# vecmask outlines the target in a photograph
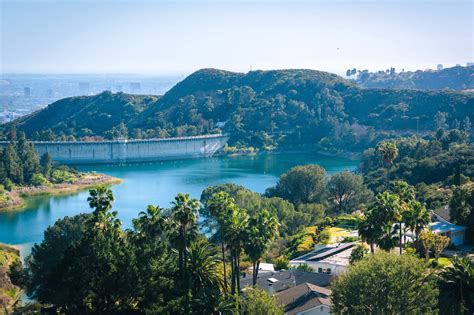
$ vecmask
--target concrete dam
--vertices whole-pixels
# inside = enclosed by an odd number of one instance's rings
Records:
[[[210,157],[216,152],[224,147],[228,140],[228,136],[221,134],[216,134],[212,135],[208,135],[189,137],[163,138],[139,140],[113,140],[109,141],[77,142],[34,141],[33,143],[40,158],[44,153],[49,152],[53,161],[62,164],[102,164],[157,161],[205,157]]]

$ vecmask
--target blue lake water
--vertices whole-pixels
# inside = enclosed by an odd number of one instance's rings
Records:
[[[230,182],[242,185],[256,192],[263,193],[265,189],[275,184],[279,176],[295,165],[312,164],[318,164],[325,168],[329,174],[344,170],[352,170],[357,167],[358,161],[337,157],[331,157],[315,154],[280,154],[276,155],[267,155],[232,157],[219,157],[140,164],[118,165],[95,165],[78,167],[80,170],[104,173],[125,180],[122,184],[111,186],[116,200],[114,206],[125,227],[129,227],[133,218],[150,204],[168,207],[176,194],[180,192],[189,193],[192,197],[199,198],[203,189],[211,185]],[[58,219],[63,217],[91,211],[86,201],[88,194],[87,190],[79,193],[60,196],[42,196],[28,199],[28,206],[24,210],[0,213],[0,242],[18,245],[27,252],[33,243],[42,241],[44,230]]]

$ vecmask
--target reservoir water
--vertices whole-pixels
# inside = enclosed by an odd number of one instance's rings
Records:
[[[122,184],[111,186],[116,200],[114,206],[125,227],[129,227],[133,219],[150,204],[168,207],[176,194],[180,192],[189,193],[192,197],[199,198],[203,189],[214,184],[231,182],[242,185],[256,192],[263,193],[265,189],[275,184],[279,176],[295,165],[312,164],[318,164],[325,168],[330,174],[344,170],[352,170],[357,167],[358,161],[337,157],[331,157],[315,154],[280,154],[276,155],[267,155],[232,157],[219,157],[140,164],[116,165],[92,165],[77,167],[81,170],[104,173],[125,180]],[[75,194],[59,196],[42,196],[29,199],[27,208],[19,211],[0,213],[0,242],[16,245],[23,249],[22,255],[29,251],[33,244],[42,240],[44,230],[58,219],[63,217],[91,211],[87,203],[88,192],[84,191]]]

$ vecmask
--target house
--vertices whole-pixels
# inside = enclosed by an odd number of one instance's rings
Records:
[[[431,231],[437,234],[449,237],[452,245],[457,246],[463,245],[465,240],[465,233],[468,228],[464,226],[460,226],[447,222],[438,221],[430,223],[430,227]]]
[[[321,273],[308,272],[300,270],[280,270],[282,271],[268,272],[259,272],[256,286],[267,291],[271,294],[274,292],[279,292],[304,283],[308,283],[322,287],[327,287],[335,276]],[[252,280],[252,275],[248,275],[240,278],[241,288],[250,287],[253,285]]]
[[[464,244],[467,227],[463,226],[456,225],[450,222],[450,213],[449,206],[447,205],[436,209],[433,213],[433,222],[429,225],[432,232],[449,237],[451,240],[451,244],[458,246]]]
[[[330,300],[331,290],[307,283],[303,283],[299,285],[277,293],[275,296],[279,304],[284,305],[284,313],[291,315],[329,315],[330,313],[331,302]]]
[[[290,261],[290,265],[293,267],[297,267],[298,265],[307,264],[317,273],[321,273],[333,275],[346,271],[349,264],[349,258],[356,243],[355,241],[350,243],[344,243],[333,245],[327,245],[319,246],[313,251]]]

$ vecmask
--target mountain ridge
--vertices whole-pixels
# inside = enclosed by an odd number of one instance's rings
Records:
[[[363,148],[384,137],[399,133],[413,133],[416,128],[421,132],[435,131],[435,117],[438,112],[446,113],[446,125],[451,126],[461,126],[466,117],[474,117],[474,94],[454,91],[430,90],[364,88],[337,75],[322,71],[302,69],[255,71],[243,73],[208,68],[196,71],[177,84],[162,96],[134,95],[105,92],[94,96],[63,99],[50,105],[45,109],[3,126],[4,133],[13,125],[34,139],[59,136],[77,139],[89,136],[96,136],[108,138],[121,137],[144,138],[195,135],[220,131],[231,133],[230,145],[251,146],[269,149],[280,147],[321,144],[328,146],[345,145],[352,149]]]

